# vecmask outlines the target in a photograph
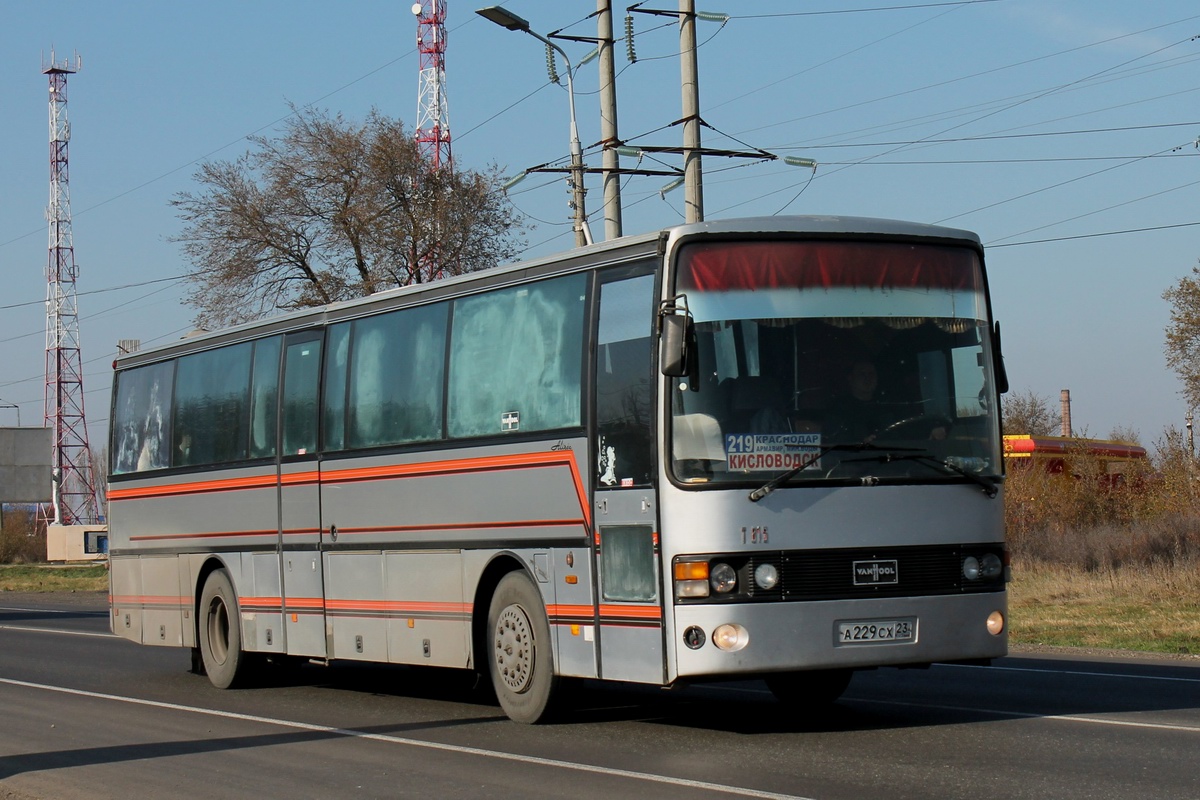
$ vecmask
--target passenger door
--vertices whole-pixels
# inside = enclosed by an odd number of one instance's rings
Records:
[[[601,275],[594,388],[596,421],[594,445],[597,453],[593,553],[597,581],[596,614],[599,624],[601,675],[607,679],[660,683],[663,679],[663,599],[656,495],[654,491],[652,341],[654,313],[654,276],[648,267],[638,270],[626,269]]]
[[[282,587],[288,654],[321,657],[326,655],[324,585],[322,555],[323,536],[320,503],[320,466],[318,458],[319,396],[323,340],[320,330],[287,335],[284,346],[280,416],[279,489]]]

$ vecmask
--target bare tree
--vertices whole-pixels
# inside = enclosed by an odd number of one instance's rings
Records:
[[[257,319],[276,310],[308,307],[370,294],[380,290],[488,268],[514,256],[522,245],[523,221],[502,193],[498,167],[482,172],[431,169],[402,123],[373,111],[359,126],[321,110],[297,109],[279,138],[251,137],[255,149],[232,162],[207,162],[194,174],[200,189],[178,194],[172,202],[186,226],[177,240],[196,269],[186,300],[198,310],[196,323],[206,328]]]
[[[1170,319],[1165,331],[1165,352],[1167,365],[1176,372],[1183,383],[1183,393],[1190,407],[1200,406],[1200,267],[1193,267],[1191,275],[1183,277],[1163,293],[1163,298],[1170,304]]]
[[[1023,392],[1013,392],[1006,397],[1002,406],[1002,426],[1004,434],[1027,434],[1037,436],[1046,436],[1057,435],[1061,430],[1061,412],[1057,410],[1047,397],[1035,394],[1031,389]]]

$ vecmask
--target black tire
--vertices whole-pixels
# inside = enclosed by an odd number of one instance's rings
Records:
[[[503,710],[514,721],[531,724],[548,719],[558,680],[555,674],[549,626],[540,593],[524,573],[514,571],[501,579],[491,600],[487,625],[488,664],[494,690]]]
[[[204,668],[212,684],[219,689],[233,688],[245,682],[249,674],[251,657],[243,650],[237,599],[228,573],[223,570],[216,570],[208,576],[203,587],[198,622],[198,636]]]
[[[771,674],[766,677],[766,684],[777,700],[795,711],[802,713],[818,713],[825,710],[840,698],[848,686],[853,675],[853,671],[849,669],[828,669]]]

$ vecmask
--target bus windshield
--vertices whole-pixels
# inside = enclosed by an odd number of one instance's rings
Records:
[[[969,247],[877,241],[786,241],[696,242],[679,249],[675,293],[683,296],[695,323],[695,369],[688,378],[676,379],[672,392],[671,461],[674,477],[683,483],[760,484],[786,472],[789,485],[815,482],[892,483],[959,481],[999,476],[1001,464],[987,304],[979,255]]]

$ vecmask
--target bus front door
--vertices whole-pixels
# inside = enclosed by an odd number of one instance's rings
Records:
[[[615,269],[601,275],[595,367],[596,415],[595,530],[596,594],[601,676],[607,679],[657,683],[664,682],[662,574],[656,497],[653,485],[653,383],[651,351],[654,304],[654,278],[649,264]]]

